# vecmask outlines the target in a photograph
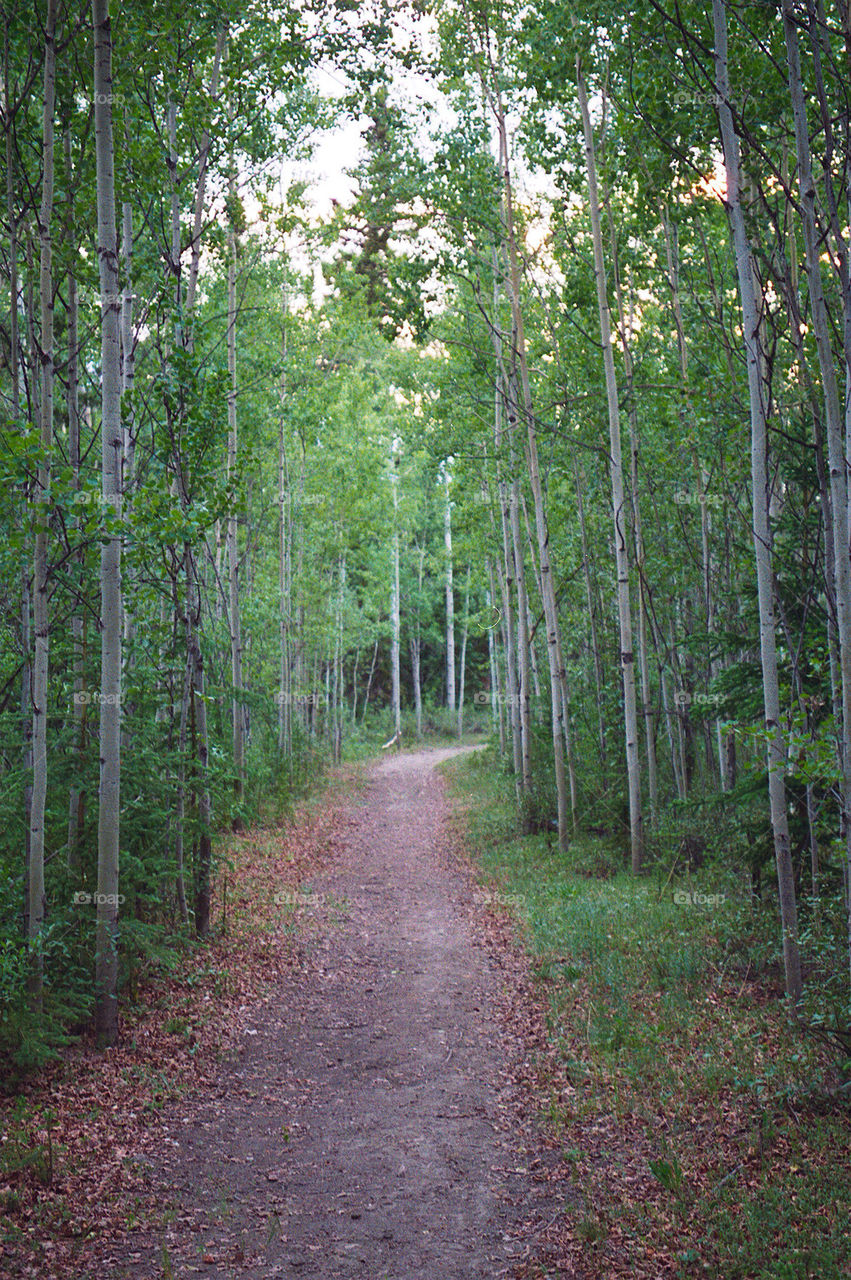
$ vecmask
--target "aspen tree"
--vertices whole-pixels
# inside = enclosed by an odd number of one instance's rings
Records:
[[[105,517],[111,527],[101,546],[101,629],[100,758],[96,972],[96,1029],[101,1044],[113,1044],[118,1034],[118,1006],[117,997],[120,786],[121,660],[121,538],[115,527],[121,519],[121,470],[124,445],[121,422],[121,371],[119,270],[115,199],[112,94],[112,42],[108,0],[93,0],[95,116],[97,179],[98,247],[101,298],[102,456],[102,494]]]
[[[624,700],[624,727],[629,800],[631,857],[632,870],[636,873],[640,870],[643,856],[644,839],[638,747],[634,652],[633,648],[626,521],[627,509],[624,487],[619,402],[611,333],[593,133],[581,57],[577,52],[576,71],[579,103],[582,117],[598,309],[607,396],[610,436],[610,459],[620,644],[620,660]]]
[[[830,524],[825,536],[832,540],[834,557],[836,620],[839,650],[841,717],[842,722],[839,737],[839,761],[842,778],[841,830],[844,836],[847,874],[851,878],[851,556],[849,552],[848,486],[846,458],[843,443],[843,418],[834,363],[829,320],[821,273],[820,245],[815,206],[815,186],[803,88],[798,35],[794,7],[789,0],[783,0],[782,8],[787,51],[788,80],[794,118],[801,216],[811,317],[823,389],[831,499]],[[848,892],[848,953],[851,966],[851,896]]]
[[[447,461],[444,472],[445,490],[444,523],[445,571],[446,633],[446,705],[449,712],[454,712],[456,708],[455,645],[452,531],[449,465]]]
[[[53,210],[55,148],[54,135],[57,0],[48,0],[44,38],[42,195],[38,219],[40,246],[40,269],[39,273],[41,390],[40,413],[40,441],[42,453],[35,492],[35,534],[33,572],[33,619],[34,653],[32,672],[32,735],[33,785],[30,817],[27,936],[31,951],[29,990],[33,1009],[42,1010],[43,959],[39,949],[45,914],[45,814],[47,791],[47,711],[49,658],[48,569],[49,506],[51,495],[51,457],[53,448],[54,338],[52,253],[51,225]]]
[[[767,462],[768,440],[761,353],[758,339],[760,320],[754,290],[754,270],[741,199],[739,144],[733,121],[727,50],[727,21],[725,0],[713,0],[713,24],[715,40],[715,88],[720,101],[719,116],[726,174],[726,202],[732,230],[741,303],[748,378],[751,426],[751,462],[754,542],[757,576],[765,725],[767,736],[768,785],[781,915],[786,992],[790,1001],[796,1006],[803,990],[798,942],[797,911],[789,837],[785,782],[786,748],[781,718],[777,662]]]

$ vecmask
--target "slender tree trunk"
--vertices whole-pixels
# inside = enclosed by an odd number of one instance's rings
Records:
[[[291,509],[285,441],[285,411],[287,392],[286,376],[288,296],[286,282],[282,288],[281,311],[281,345],[282,367],[280,388],[281,408],[278,429],[278,493],[279,515],[279,617],[280,639],[280,673],[278,707],[278,751],[290,759],[292,752],[292,683],[291,620],[292,601],[291,584]]]
[[[29,904],[28,937],[30,952],[29,992],[33,1011],[42,1011],[43,959],[40,950],[40,936],[44,927],[45,905],[44,863],[45,848],[45,815],[47,791],[47,715],[49,644],[48,593],[48,538],[51,491],[51,460],[53,449],[53,407],[54,367],[52,247],[51,229],[54,185],[54,108],[55,104],[57,0],[48,0],[45,33],[43,113],[43,158],[42,195],[38,221],[40,244],[40,277],[41,439],[42,459],[39,465],[35,501],[36,521],[33,582],[34,604],[33,610],[35,651],[33,666],[32,703],[33,790],[30,825]]]
[[[235,798],[238,808],[244,803],[245,773],[245,743],[242,686],[242,645],[240,616],[238,538],[235,496],[231,493],[227,524],[227,546],[231,643],[232,707],[232,729]],[[232,212],[228,230],[227,324],[228,386],[227,412],[228,418],[228,439],[227,470],[229,487],[235,486],[238,448],[237,421],[236,327],[236,281],[237,241]],[[229,181],[229,197],[232,204],[236,199],[235,178],[232,163]],[[233,824],[235,830],[242,830],[242,818],[238,813]]]
[[[831,527],[825,534],[833,540],[837,629],[839,646],[842,723],[839,757],[842,779],[842,830],[845,840],[846,871],[847,883],[851,887],[851,557],[849,551],[848,493],[845,450],[843,439],[844,416],[841,409],[834,363],[829,319],[821,274],[821,246],[816,218],[814,181],[801,71],[799,46],[794,6],[790,0],[783,0],[782,8],[787,50],[788,76],[795,126],[800,205],[812,323],[823,387],[831,497]],[[848,955],[851,968],[851,895],[848,891]]]
[[[503,367],[503,338],[499,315],[499,284],[498,255],[494,250],[493,258],[494,293],[493,300],[494,321],[493,332],[495,375],[494,428],[495,464],[503,553],[498,569],[502,606],[503,647],[505,656],[508,718],[511,732],[512,761],[518,804],[522,804],[526,776],[523,770],[523,756],[517,657],[518,653],[513,606],[517,575],[514,554],[510,515],[511,492],[505,479],[501,456],[505,431],[504,421],[505,399],[505,375]]]
[[[529,634],[525,562],[519,522],[519,483],[515,475],[510,490],[510,518],[517,603],[516,626],[518,686],[517,693],[521,756],[521,793],[523,801],[521,811],[521,829],[525,835],[531,831],[531,815],[527,801],[533,786],[531,759],[531,681],[529,654]],[[509,409],[510,422],[515,422],[515,409]],[[511,461],[514,470],[513,449]]]
[[[421,677],[421,640],[420,635],[411,635],[410,642],[413,687],[415,707],[417,740],[422,738],[422,700]]]
[[[185,544],[187,594],[186,613],[187,653],[191,671],[190,708],[194,742],[199,833],[197,841],[194,871],[195,899],[195,930],[199,937],[208,937],[210,925],[212,843],[211,821],[212,812],[209,788],[209,753],[204,659],[199,636],[201,619],[202,593],[199,570],[191,546]]]
[[[24,912],[25,932],[29,937],[30,917],[29,905],[30,893],[32,789],[32,730],[33,724],[31,642],[31,583],[29,570],[28,507],[29,496],[25,489],[23,509],[20,634],[22,655],[20,702],[22,750],[21,757],[24,779],[23,790],[25,857]],[[4,33],[4,93],[7,113],[5,122],[6,190],[7,217],[9,226],[9,269],[10,303],[9,327],[11,402],[12,418],[17,430],[21,424],[21,390],[19,316],[18,235],[18,218],[15,206],[15,170],[11,110],[10,62],[10,32],[7,24]]]
[[[786,992],[791,1003],[797,1006],[803,989],[798,943],[797,912],[789,838],[785,783],[786,747],[782,726],[777,665],[770,526],[768,513],[767,426],[758,332],[760,321],[754,290],[753,264],[741,199],[739,145],[733,122],[727,54],[727,21],[725,0],[713,0],[716,92],[721,101],[719,112],[727,185],[726,201],[732,227],[742,312],[751,416],[751,463],[753,494],[753,527],[760,623],[760,643],[763,679],[769,794],[781,913]]]
[[[202,134],[199,152],[198,171],[195,194],[192,240],[190,246],[190,262],[186,294],[186,311],[190,319],[190,329],[187,337],[191,348],[192,342],[194,308],[200,263],[201,249],[206,192],[206,183],[211,139],[209,129],[205,127]],[[227,33],[224,28],[217,35],[213,64],[207,93],[211,104],[218,99],[220,72],[227,39]]]
[[[514,218],[512,186],[510,175],[506,123],[498,88],[493,99],[499,138],[499,159],[503,180],[505,228],[509,267],[509,296],[512,314],[513,355],[519,371],[522,409],[526,427],[526,458],[535,513],[540,569],[541,592],[547,630],[547,649],[550,678],[553,754],[558,812],[559,848],[565,852],[569,843],[568,803],[563,750],[563,708],[561,694],[561,673],[558,666],[560,643],[558,614],[549,549],[549,540],[537,448],[537,432],[532,402],[520,292],[520,277]]]
[[[444,535],[446,562],[445,567],[446,631],[446,705],[449,712],[454,712],[456,707],[455,664],[455,639],[452,542],[450,484],[449,469],[447,462],[445,473],[446,495],[444,513]]]
[[[411,645],[412,673],[415,707],[417,740],[421,740],[423,715],[422,710],[421,657],[422,647],[420,613],[420,603],[422,599],[425,555],[425,545],[419,546],[417,592],[417,602],[410,644]]]
[[[75,775],[70,786],[66,861],[69,869],[76,870],[79,862],[78,851],[82,833],[84,813],[84,795],[80,785],[84,767],[87,711],[84,692],[84,616],[82,608],[75,603],[71,624],[74,702],[72,715],[74,746]],[[72,263],[67,274],[67,404],[68,458],[72,473],[72,486],[75,499],[80,491],[80,421],[78,395],[79,351],[78,322],[78,294],[75,270]],[[67,243],[76,245],[76,225],[74,204],[70,130],[66,130],[64,141],[66,183],[68,192],[68,208]],[[82,570],[84,554],[82,550],[74,554],[72,570],[77,590],[82,592]],[[74,527],[78,524],[78,512],[76,508],[70,521]]]
[[[600,752],[600,766],[605,780],[607,758],[603,668],[597,621],[597,593],[592,584],[591,566],[582,493],[585,478],[580,479],[579,463],[574,452],[574,467],[577,503],[577,511],[580,533],[583,569],[591,639],[598,719],[598,737]]]
[[[180,713],[178,745],[178,772],[176,798],[175,831],[175,887],[179,913],[182,925],[188,925],[189,916],[186,897],[184,868],[185,860],[185,791],[187,728],[191,682],[191,663],[187,655],[184,674]]]
[[[394,455],[392,465],[391,482],[393,498],[393,523],[391,601],[391,666],[392,688],[392,711],[394,723],[394,731],[397,741],[401,740],[400,665],[400,556],[398,523],[398,456]]]
[[[490,672],[492,709],[494,728],[498,735],[500,755],[504,756],[507,747],[504,708],[504,697],[500,665],[495,634],[496,626],[492,622],[487,626],[489,667]],[[487,563],[490,588],[486,593],[486,607],[489,620],[493,617],[495,593],[493,561],[488,556]]]
[[[469,601],[471,568],[468,563],[465,587],[461,650],[459,672],[457,735],[460,740],[463,734],[463,715],[465,686],[466,658],[469,622]]]
[[[688,351],[682,319],[679,282],[679,251],[676,225],[671,225],[666,208],[663,217],[669,285],[679,353],[682,390],[681,422],[683,439],[688,438],[692,415],[691,394],[688,369]],[[707,476],[693,445],[692,451],[695,479],[698,489],[701,530],[701,558],[703,589],[704,619],[707,636],[711,639],[715,627],[712,582],[712,566],[710,550],[710,521],[706,494]],[[723,745],[720,722],[716,720],[719,748],[719,776],[723,790],[725,773]],[[716,671],[716,663],[711,659],[708,674],[711,681]],[[707,753],[712,747],[707,742]]]
[[[343,552],[340,557],[339,570],[339,587],[337,605],[335,693],[335,736],[334,757],[337,764],[341,764],[344,716],[343,708],[344,698],[344,674],[343,667],[344,645],[344,618],[346,579],[346,556]]]
[[[624,303],[617,254],[617,240],[609,209],[613,261],[615,268],[615,289],[622,351],[627,384],[627,399],[630,449],[630,484],[637,577],[637,596],[638,614],[637,645],[647,766],[648,795],[651,826],[655,828],[659,810],[655,720],[650,683],[646,607],[644,586],[646,562],[639,491],[639,433],[637,409],[634,391],[634,369],[631,348],[633,325],[632,296],[628,317]]]
[[[127,519],[132,511],[135,464],[135,427],[132,410],[129,406],[135,382],[135,353],[132,274],[133,256],[133,234],[132,205],[128,200],[122,204],[122,260],[124,272],[121,312],[121,374],[122,396],[126,406],[123,426],[123,449],[121,487],[124,514]],[[122,591],[123,658],[126,674],[132,666],[135,623],[132,600],[135,575],[125,573]],[[124,706],[122,747],[126,750],[130,744],[126,723],[133,710],[131,706]]]
[[[121,538],[113,533],[101,542],[101,621],[100,758],[96,972],[96,1028],[101,1044],[113,1044],[118,1036],[117,978],[118,974],[118,902],[119,866],[121,678],[122,641]],[[108,0],[93,0],[92,8],[95,39],[95,119],[97,179],[98,248],[102,319],[101,375],[102,379],[102,493],[105,512],[115,521],[121,518],[121,471],[124,444],[121,419],[120,312],[118,247],[116,229],[112,103],[112,43]]]
[[[380,638],[376,637],[365,694],[361,723],[363,725],[365,722],[369,701],[372,682],[376,664]]]
[[[597,295],[607,394],[610,434],[610,455],[618,609],[620,633],[620,660],[623,683],[625,742],[629,797],[631,864],[634,874],[640,870],[643,856],[644,840],[639,761],[629,574],[618,389],[612,345],[593,134],[584,75],[578,54],[576,68],[579,101],[583,124]]]
[[[355,655],[352,682],[352,702],[351,721],[353,728],[357,723],[358,684],[357,684],[360,655],[360,647],[358,646],[355,651]]]

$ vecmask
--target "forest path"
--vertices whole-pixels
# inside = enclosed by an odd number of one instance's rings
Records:
[[[214,1280],[357,1277],[361,1280],[480,1280],[539,1272],[520,1265],[530,1254],[522,1224],[554,1215],[545,1180],[529,1171],[541,1163],[535,1124],[519,1124],[515,1070],[523,1047],[500,1016],[500,960],[470,925],[470,883],[448,854],[447,806],[435,765],[456,752],[448,749],[393,755],[371,768],[367,790],[347,805],[347,839],[324,874],[314,877],[304,903],[313,917],[300,970],[285,975],[277,1000],[259,1010],[236,1065],[223,1071],[217,1092],[176,1121],[150,1174],[160,1206],[172,1209],[164,1240],[140,1230],[101,1263],[98,1279],[204,1275]]]

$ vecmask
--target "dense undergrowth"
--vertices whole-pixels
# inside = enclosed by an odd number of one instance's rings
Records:
[[[677,859],[678,841],[657,842],[658,860],[637,880],[626,869],[622,847],[598,835],[577,835],[566,855],[557,854],[547,834],[518,836],[513,788],[490,750],[445,765],[455,796],[463,802],[466,842],[496,903],[514,916],[548,1005],[548,1034],[571,1089],[553,1089],[548,1118],[572,1167],[580,1208],[568,1208],[569,1230],[583,1239],[594,1274],[606,1274],[602,1256],[610,1246],[673,1258],[679,1275],[715,1275],[726,1280],[794,1280],[851,1275],[851,1174],[847,1159],[851,1112],[851,1064],[842,1043],[821,1030],[837,1016],[836,1002],[846,998],[841,911],[804,914],[803,952],[808,980],[801,1020],[792,1021],[784,1003],[775,894],[766,883],[756,899],[749,869],[733,860],[709,860],[696,872]],[[648,1142],[647,1170],[662,1197],[651,1201],[592,1168],[582,1139],[604,1115],[623,1126],[638,1119]]]

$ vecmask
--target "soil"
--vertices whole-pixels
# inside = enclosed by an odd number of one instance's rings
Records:
[[[352,1277],[361,1280],[475,1280],[546,1273],[530,1267],[536,1227],[543,1232],[560,1213],[545,1169],[554,1157],[543,1141],[522,1083],[524,1044],[506,1016],[508,974],[476,918],[476,889],[453,853],[441,781],[433,766],[455,753],[451,749],[392,755],[372,768],[365,791],[346,805],[346,836],[324,870],[292,899],[298,931],[299,963],[283,975],[274,1001],[251,1010],[240,1047],[205,1098],[175,1108],[143,1157],[147,1186],[161,1213],[158,1230],[142,1227],[98,1252],[91,1280],[167,1280],[202,1274],[213,1280]]]

